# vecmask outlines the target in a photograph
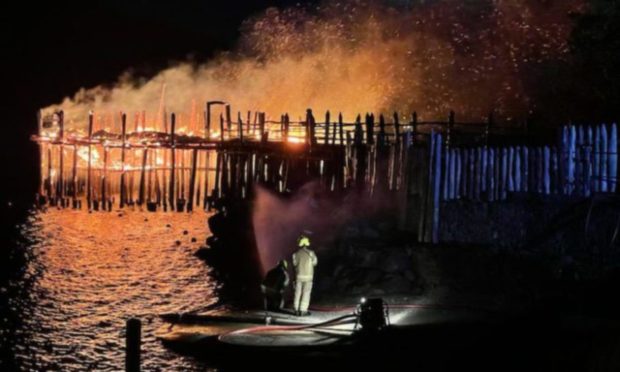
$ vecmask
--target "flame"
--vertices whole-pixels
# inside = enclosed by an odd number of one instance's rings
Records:
[[[288,137],[288,139],[287,141],[292,144],[300,144],[305,142],[305,139],[297,137]]]

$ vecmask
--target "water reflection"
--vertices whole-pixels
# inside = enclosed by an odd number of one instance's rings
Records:
[[[160,324],[156,314],[165,312],[190,311],[215,302],[214,284],[205,265],[192,254],[207,237],[206,214],[197,211],[193,214],[177,213],[158,214],[141,212],[113,213],[90,213],[83,211],[60,211],[51,209],[47,212],[34,212],[20,228],[24,246],[25,264],[14,268],[16,274],[2,288],[3,300],[1,338],[4,350],[9,350],[13,355],[13,363],[25,370],[86,370],[120,370],[124,368],[124,325],[127,318],[137,316],[143,320],[143,370],[194,370],[205,369],[199,362],[167,352],[151,334]]]

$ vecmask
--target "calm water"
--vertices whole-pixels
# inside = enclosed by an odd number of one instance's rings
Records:
[[[209,267],[192,255],[208,235],[205,214],[127,212],[121,216],[114,212],[59,211],[51,208],[48,212],[33,212],[26,223],[19,227],[23,243],[17,249],[22,249],[25,259],[0,289],[2,298],[0,341],[3,350],[11,355],[0,366],[0,370],[12,369],[16,366],[21,370],[122,370],[124,366],[124,327],[126,319],[135,316],[143,320],[143,370],[183,371],[204,370],[205,366],[194,360],[168,351],[154,338],[153,331],[162,324],[156,314],[196,310],[217,301],[213,293],[215,284],[209,276]]]

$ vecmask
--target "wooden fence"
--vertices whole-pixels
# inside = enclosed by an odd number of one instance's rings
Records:
[[[487,146],[450,146],[442,133],[434,131],[430,134],[428,184],[429,194],[428,199],[432,205],[430,242],[438,242],[439,209],[441,201],[466,200],[494,202],[504,200],[512,193],[526,193],[548,195],[563,195],[573,197],[588,197],[595,193],[604,192],[613,193],[617,191],[618,159],[618,136],[616,124],[585,126],[566,125],[560,129],[556,146],[530,146],[526,145],[497,147]]]

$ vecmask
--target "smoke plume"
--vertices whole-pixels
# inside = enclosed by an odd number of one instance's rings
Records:
[[[421,1],[417,4],[402,5],[397,2],[344,0],[326,2],[317,8],[296,7],[284,9],[270,8],[246,21],[236,50],[222,54],[207,63],[181,63],[166,69],[149,79],[123,74],[114,85],[82,89],[73,96],[44,110],[64,109],[67,123],[77,129],[84,128],[88,111],[93,110],[98,114],[147,111],[147,118],[156,122],[162,111],[160,104],[165,83],[165,111],[189,114],[196,102],[201,105],[207,100],[223,100],[231,103],[234,111],[263,111],[273,119],[288,111],[294,119],[302,117],[309,106],[319,113],[328,109],[342,112],[349,120],[359,113],[400,111],[406,113],[416,110],[420,116],[430,119],[442,118],[452,109],[463,119],[480,119],[493,109],[504,118],[523,117],[536,108],[536,102],[532,102],[524,82],[528,74],[540,64],[565,57],[571,26],[569,12],[579,10],[583,0],[550,1],[540,0]]]

